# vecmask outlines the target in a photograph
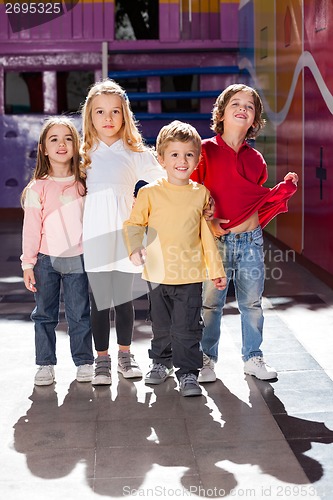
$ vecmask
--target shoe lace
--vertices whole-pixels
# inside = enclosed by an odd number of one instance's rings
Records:
[[[38,371],[38,373],[42,371],[48,371],[46,372],[51,373],[51,367],[48,365],[41,365],[43,366],[39,366]]]
[[[203,354],[203,369],[204,367],[213,368],[214,364],[213,366],[213,360],[208,356],[209,355]]]
[[[258,356],[254,357],[254,362],[261,367],[265,366],[265,363],[262,357],[261,356]]]
[[[189,373],[182,376],[181,381],[184,387],[185,386],[188,384],[193,384],[197,385],[197,378],[195,374],[193,373]]]
[[[151,374],[156,374],[160,376],[161,376],[162,379],[166,372],[166,367],[162,364],[158,363],[154,363],[156,364],[153,364],[151,370],[150,369]]]

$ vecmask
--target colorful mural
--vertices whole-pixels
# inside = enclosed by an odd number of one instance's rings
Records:
[[[257,88],[263,99],[267,123],[262,133],[256,140],[256,147],[263,152],[269,167],[268,186],[279,182],[288,171],[296,171],[300,179],[298,193],[289,201],[289,211],[275,219],[267,228],[271,235],[333,276],[333,237],[329,228],[333,219],[333,176],[329,175],[333,143],[331,138],[333,106],[333,75],[330,51],[332,36],[333,4],[324,0],[137,0],[135,14],[129,10],[130,0],[85,0],[38,2],[39,12],[23,12],[23,2],[0,2],[0,144],[3,152],[0,173],[1,207],[18,207],[19,194],[33,167],[35,146],[39,126],[46,115],[62,112],[72,113],[79,124],[78,110],[89,84],[107,73],[119,81],[130,94],[137,96],[133,108],[147,140],[152,143],[160,126],[177,117],[192,122],[204,137],[209,135],[210,112],[216,95],[232,82],[245,82]],[[20,85],[20,92],[10,91]]]

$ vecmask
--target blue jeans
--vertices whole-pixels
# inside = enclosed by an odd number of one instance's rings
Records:
[[[84,269],[82,256],[62,258],[54,258],[39,252],[34,270],[37,291],[35,297],[36,306],[30,317],[35,322],[35,348],[37,365],[53,365],[57,364],[56,351],[56,335],[55,330],[59,321],[61,283],[63,288],[65,312],[68,328],[72,358],[76,366],[93,363],[92,339],[90,317],[90,308],[88,290],[88,280]]]
[[[222,291],[216,289],[211,281],[205,282],[203,292],[203,315],[205,326],[201,343],[203,352],[217,362],[222,312],[226,301],[228,286],[232,278],[234,282],[235,292],[241,317],[242,343],[242,357],[245,362],[252,357],[262,355],[261,346],[263,338],[263,326],[264,318],[261,304],[265,277],[263,246],[263,237],[260,225],[252,231],[241,233],[230,233],[217,239],[217,243],[223,262],[227,276],[227,288]]]

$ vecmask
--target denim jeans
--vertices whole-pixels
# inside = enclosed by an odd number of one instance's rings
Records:
[[[241,317],[242,343],[242,357],[245,362],[252,357],[262,355],[261,346],[263,338],[263,326],[264,318],[261,304],[265,277],[263,246],[263,237],[260,225],[252,231],[241,233],[230,233],[217,239],[217,243],[224,265],[228,284],[226,289],[222,291],[216,289],[211,281],[205,282],[203,292],[203,315],[205,326],[201,345],[204,353],[216,361],[218,357],[222,311],[226,301],[228,287],[231,279],[233,279],[236,297]]]
[[[59,321],[61,283],[63,288],[65,314],[68,325],[68,331],[72,358],[76,366],[93,363],[92,339],[90,317],[90,308],[88,290],[88,280],[84,269],[82,256],[61,258],[54,258],[39,252],[34,270],[37,291],[35,297],[36,306],[30,317],[35,322],[35,348],[37,365],[53,365],[57,364],[56,351],[56,335],[55,330]]]

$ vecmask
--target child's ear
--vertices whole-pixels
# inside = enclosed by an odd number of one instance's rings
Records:
[[[40,152],[46,156],[48,155],[47,151],[45,150],[44,152],[43,149],[42,144],[39,144],[39,148]]]
[[[164,160],[163,156],[159,155],[157,155],[157,157],[158,161],[163,168],[164,168]]]

